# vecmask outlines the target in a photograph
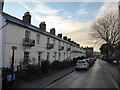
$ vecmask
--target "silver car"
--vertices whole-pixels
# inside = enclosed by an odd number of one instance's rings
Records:
[[[78,60],[75,67],[76,69],[76,71],[80,69],[84,69],[88,70],[89,68],[89,63],[85,60]]]

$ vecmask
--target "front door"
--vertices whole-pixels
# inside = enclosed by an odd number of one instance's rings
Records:
[[[38,65],[41,66],[41,62],[42,52],[38,52]]]
[[[29,64],[29,52],[26,52],[25,50],[24,55],[24,62],[22,63],[26,64]]]

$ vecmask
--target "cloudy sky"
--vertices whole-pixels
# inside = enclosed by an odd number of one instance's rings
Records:
[[[5,12],[20,19],[22,19],[22,17],[24,14],[24,12],[28,11],[31,13],[32,17],[32,24],[38,27],[40,23],[41,22],[45,20],[47,28],[46,26],[48,33],[50,30],[50,28],[55,28],[56,30],[56,36],[58,33],[62,33],[64,37],[66,35],[73,40],[80,44],[80,46],[86,47],[85,46],[95,47],[95,51],[98,51],[100,46],[102,42],[99,44],[95,44],[96,40],[97,41],[99,40],[92,39],[89,34],[89,33],[91,29],[90,27],[97,17],[98,18],[103,15],[110,10],[116,10],[117,8],[117,3],[113,2],[38,2],[40,1],[34,2],[34,0],[28,0],[32,2],[10,2],[6,0],[5,1],[4,8],[4,12]]]

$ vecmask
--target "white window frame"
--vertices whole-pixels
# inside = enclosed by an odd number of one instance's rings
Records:
[[[47,60],[51,59],[50,58],[50,52],[47,52]]]
[[[50,43],[50,39],[51,38],[47,37],[47,43]]]
[[[54,47],[55,45],[56,40],[54,38],[53,41]]]
[[[28,62],[30,57],[30,52],[26,51],[24,51],[24,59],[25,63],[27,59]]]
[[[52,53],[55,54],[53,56],[54,60],[58,59],[56,58],[57,56],[57,52]]]
[[[30,40],[31,32],[27,30],[26,30],[25,31],[25,38],[29,38]]]
[[[36,34],[36,45],[40,45],[40,34]]]

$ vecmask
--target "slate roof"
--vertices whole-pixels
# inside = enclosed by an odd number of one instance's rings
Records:
[[[3,12],[2,15],[6,20],[6,21],[11,22],[24,27],[28,28],[32,30],[43,34],[51,37],[62,41],[68,43],[72,45],[80,48],[80,47],[63,39],[62,39],[57,36],[53,35],[46,31],[40,30],[41,29],[37,27],[27,23],[22,20],[19,19],[15,17]]]

